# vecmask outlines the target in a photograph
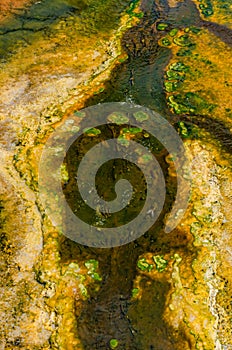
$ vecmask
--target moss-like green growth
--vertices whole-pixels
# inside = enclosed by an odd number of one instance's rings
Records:
[[[132,298],[134,298],[138,295],[139,291],[139,289],[137,288],[133,288],[132,291]]]
[[[75,111],[74,113],[74,117],[75,116],[82,119],[83,118],[87,115],[85,114],[87,113],[79,111]]]
[[[87,128],[83,130],[86,135],[91,136],[95,136],[101,134],[101,131],[99,129],[95,128]]]
[[[100,93],[104,92],[105,88],[104,87],[100,87],[102,88],[99,88],[99,90],[95,92],[94,91],[94,95],[98,95]]]
[[[137,267],[142,271],[146,271],[150,272],[153,268],[153,265],[148,263],[146,259],[144,258],[140,258],[142,259],[139,259],[137,263]]]
[[[201,30],[201,29],[194,26],[192,26],[188,29],[194,34],[198,34]]]
[[[98,269],[98,261],[94,259],[88,259],[90,260],[86,261],[84,265],[85,265],[88,270],[88,274],[95,280],[97,281],[101,281],[102,279],[97,271]]]
[[[176,62],[170,65],[170,69],[178,72],[185,72],[189,70],[189,69],[186,65],[181,62]]]
[[[94,272],[91,276],[94,280],[98,281],[102,281],[102,279],[98,273]]]
[[[129,6],[129,7],[126,11],[126,13],[130,14],[128,15],[133,15],[133,13],[136,7],[136,5],[138,1],[132,1]]]
[[[147,163],[151,161],[152,159],[152,155],[150,154],[147,154],[143,155],[140,159],[143,163]]]
[[[141,133],[143,129],[141,128],[133,127],[129,127],[131,128],[123,128],[122,130],[122,134],[129,134],[134,135],[138,133]]]
[[[172,95],[168,97],[168,103],[174,110],[176,114],[180,114],[184,113],[191,114],[204,114],[207,112],[212,112],[212,111],[215,107],[215,105],[208,104],[207,101],[197,94],[192,92],[187,92],[189,93],[182,94]]]
[[[168,79],[168,81],[164,82],[164,86],[166,91],[169,92],[173,92],[177,90],[180,86],[180,82],[183,82],[185,79],[185,72],[188,71],[188,67],[184,64],[181,62],[175,62],[169,66],[169,68],[166,73],[166,75]]]
[[[129,122],[129,120],[127,116],[123,113],[119,112],[115,112],[110,115],[109,115],[107,119],[109,119],[107,120],[118,125],[125,124]]]
[[[62,183],[67,183],[69,180],[69,173],[68,173],[66,165],[63,163],[60,168],[61,178]]]
[[[189,35],[187,34],[188,33],[184,34],[179,37],[174,38],[173,41],[176,45],[183,47],[185,47],[192,46],[193,44],[193,43]]]
[[[85,262],[85,265],[90,272],[95,271],[98,267],[98,261],[94,259],[89,259],[89,260]]]
[[[136,13],[135,11],[134,16],[134,17],[141,18],[143,18],[144,14],[145,13],[141,12]]]
[[[210,0],[205,0],[202,2],[201,0],[197,0],[201,3],[199,5],[199,9],[200,9],[202,14],[206,17],[212,16],[214,12],[213,10],[213,6]]]
[[[182,79],[182,75],[178,72],[176,72],[170,69],[170,71],[169,69],[166,73],[169,80],[176,80],[181,81]]]
[[[161,41],[163,46],[170,46],[171,45],[171,41],[166,37],[161,40],[163,41]]]
[[[111,339],[110,342],[110,348],[112,349],[116,349],[118,346],[118,340],[116,339]]]
[[[162,31],[164,31],[168,26],[168,24],[166,23],[158,23],[157,26],[157,30]]]
[[[176,114],[180,114],[189,112],[189,109],[183,105],[179,103],[176,101],[177,97],[178,96],[182,96],[180,95],[172,95],[168,97],[168,103],[171,108],[173,108],[173,109]],[[191,112],[194,112],[194,109],[192,109]]]
[[[175,90],[179,87],[179,83],[177,82],[171,82],[167,81],[169,82],[164,82],[165,90],[168,92],[172,92],[177,91]]]
[[[133,127],[129,127],[127,128],[123,128],[120,132],[120,136],[119,134],[118,141],[119,141],[121,145],[123,145],[127,147],[129,146],[129,141],[130,137],[132,137],[137,134],[142,132],[144,130],[141,128]]]
[[[139,122],[141,122],[145,121],[149,119],[149,115],[144,112],[140,111],[139,112],[135,112],[133,115],[135,119]]]
[[[121,134],[123,135],[119,135],[118,140],[120,144],[126,147],[128,147],[130,143],[131,142],[127,139],[125,134]]]
[[[126,11],[126,13],[132,17],[142,18],[144,15],[144,13],[142,11],[138,12],[136,10],[137,6],[139,2],[139,0],[132,0],[132,1],[129,6],[129,7]]]
[[[189,137],[189,134],[188,129],[185,124],[184,122],[180,122],[178,123],[179,127],[179,131],[181,135],[185,138]]]
[[[169,33],[170,36],[173,37],[177,35],[178,31],[178,29],[177,28],[173,28]]]
[[[206,17],[208,17],[212,15],[213,15],[214,11],[213,13],[213,9],[209,8],[205,8],[207,9],[202,10],[202,14]]]
[[[129,56],[127,55],[122,56],[124,57],[119,57],[118,60],[121,64],[122,63],[126,61],[126,59],[127,61]]]
[[[163,272],[166,268],[168,264],[168,261],[163,258],[163,256],[157,255],[152,257],[154,258],[153,259],[156,265],[156,269],[160,272]]]

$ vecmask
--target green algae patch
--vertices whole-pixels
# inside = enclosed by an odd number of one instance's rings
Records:
[[[81,119],[82,119],[86,117],[86,113],[82,111],[74,111],[73,113],[75,117],[77,117]]]
[[[178,31],[178,29],[177,28],[173,28],[171,31],[170,29],[169,36],[173,37],[177,35]]]
[[[197,27],[193,26],[192,25],[189,29],[190,32],[194,34],[199,34],[201,31],[201,29]]]
[[[180,82],[164,82],[164,86],[166,91],[169,92],[173,92],[177,90],[180,84],[178,83]]]
[[[165,257],[158,255],[156,255],[152,257],[155,263],[156,267],[156,268],[158,271],[159,272],[163,272],[166,268],[168,264],[168,261],[163,258]]]
[[[98,261],[94,259],[88,259],[90,260],[86,261],[84,265],[85,265],[90,272],[91,272],[95,271],[98,267]]]
[[[171,46],[171,42],[168,37],[166,37],[162,39],[161,42],[163,46],[167,47]]]
[[[102,279],[99,274],[98,271],[98,264],[99,264],[97,260],[93,259],[89,259],[91,260],[86,261],[84,265],[88,269],[88,273],[93,279],[97,281],[101,281]]]
[[[127,14],[131,17],[143,18],[144,14],[139,8],[140,0],[132,0],[129,6],[129,7],[126,11]]]
[[[118,61],[119,63],[123,63],[127,61],[129,57],[128,55],[124,53],[125,54],[123,54],[118,57]]]
[[[102,281],[102,277],[96,272],[95,271],[92,275],[91,273],[91,277],[96,281]]]
[[[113,339],[110,340],[110,348],[112,349],[116,349],[117,348],[119,344],[118,340],[113,338]]]
[[[151,154],[144,154],[146,155],[142,155],[139,159],[139,162],[145,164],[151,162],[153,158]]]
[[[175,113],[177,114],[181,114],[185,113],[190,114],[204,114],[211,113],[216,106],[208,103],[205,99],[202,98],[199,94],[191,92],[188,92],[184,94],[178,94],[169,96],[168,101],[169,106],[174,109]]]
[[[135,112],[133,115],[135,119],[139,122],[141,122],[145,121],[149,119],[149,115],[144,112],[140,111],[142,112]]]
[[[123,113],[119,112],[114,112],[116,113],[113,113],[107,117],[108,121],[112,123],[114,123],[118,125],[125,124],[129,122],[129,120],[127,116]]]
[[[132,127],[128,128],[123,128],[122,130],[122,134],[129,134],[134,135],[142,132],[143,130],[142,128]]]
[[[134,137],[138,134],[142,133],[143,129],[141,128],[133,127],[130,127],[126,128],[122,128],[120,131],[120,135],[118,137],[118,142],[122,145],[126,147],[128,147],[130,143],[129,142],[130,139]]]
[[[184,34],[180,36],[173,39],[173,42],[177,45],[182,47],[186,47],[194,45],[192,39],[191,41],[191,37],[187,34]]]
[[[117,139],[120,144],[126,147],[129,147],[130,143],[130,141],[128,139],[126,134],[121,134],[123,135],[119,135],[119,137]]]
[[[166,23],[158,23],[157,26],[157,30],[160,31],[164,31],[168,28],[168,24]]]
[[[197,138],[197,128],[195,127],[191,124],[186,123],[182,121],[181,121],[179,122],[178,123],[178,131],[180,135],[184,138]]]
[[[166,72],[166,76],[168,81],[165,81],[164,84],[165,90],[168,92],[173,92],[181,88],[181,84],[185,79],[185,72],[189,71],[188,70],[188,66],[179,61],[174,63],[169,66]]]
[[[86,135],[91,136],[93,137],[98,135],[101,134],[101,130],[100,130],[97,128],[87,128],[83,130]]]
[[[173,80],[182,81],[184,78],[184,76],[180,74],[181,73],[175,71],[171,69],[166,72],[167,77],[169,80]]]
[[[133,288],[132,291],[132,298],[136,298],[137,297],[139,293],[139,289],[137,288]]]
[[[137,267],[142,271],[146,271],[149,272],[153,269],[153,265],[148,263],[146,259],[147,258],[143,258],[139,259],[137,263]]]
[[[67,169],[66,164],[62,164],[60,168],[61,175],[61,179],[62,183],[67,183],[69,180],[69,174]]]
[[[184,30],[176,29],[178,28],[173,28],[168,34],[159,40],[159,45],[165,47],[171,47],[169,48],[175,47],[179,47],[179,50],[187,51],[192,52],[195,46],[193,35],[193,32],[188,31],[187,34]]]
[[[79,286],[80,291],[82,295],[86,300],[89,296],[87,289],[84,285],[85,284],[80,283]]]
[[[169,66],[169,69],[172,70],[179,72],[187,72],[189,69],[190,68],[183,63],[184,62],[179,61],[177,62],[175,62]]]
[[[214,14],[213,5],[211,0],[198,0],[199,4],[199,6],[198,4],[200,10],[202,14],[205,18],[212,16]]]

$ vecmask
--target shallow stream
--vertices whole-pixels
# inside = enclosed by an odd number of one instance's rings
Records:
[[[60,266],[67,266],[74,261],[80,264],[91,259],[98,262],[98,279],[88,291],[88,297],[81,300],[73,298],[76,321],[74,332],[80,341],[80,345],[59,346],[59,341],[51,337],[50,349],[84,349],[88,350],[113,348],[109,341],[115,338],[118,342],[117,349],[146,350],[202,349],[212,350],[212,340],[203,335],[199,336],[199,347],[195,347],[197,326],[191,331],[191,310],[182,323],[177,318],[170,322],[166,313],[170,299],[171,287],[177,290],[178,280],[175,274],[178,269],[178,253],[190,267],[182,270],[184,280],[196,279],[196,271],[191,275],[193,260],[198,259],[200,247],[193,242],[195,238],[190,230],[191,222],[189,212],[182,226],[177,228],[171,234],[164,233],[164,220],[174,201],[176,190],[175,176],[171,173],[172,163],[162,145],[147,133],[141,132],[132,136],[134,141],[139,142],[155,154],[165,175],[167,190],[164,208],[158,220],[152,228],[136,241],[120,247],[105,249],[98,249],[80,245],[64,237],[57,237]],[[104,84],[104,88],[85,98],[84,106],[88,107],[99,103],[124,101],[131,102],[147,107],[159,113],[173,125],[184,141],[191,143],[191,140],[216,145],[218,152],[224,157],[231,152],[232,145],[230,120],[231,116],[231,106],[227,105],[229,92],[224,93],[221,88],[222,107],[217,107],[221,102],[210,95],[211,87],[202,84],[202,80],[207,79],[207,71],[213,74],[219,74],[221,65],[216,66],[215,56],[211,63],[203,62],[203,51],[201,41],[211,40],[208,57],[223,49],[225,53],[230,49],[232,36],[231,29],[226,24],[213,21],[208,17],[202,17],[196,1],[187,0],[182,2],[143,0],[140,5],[141,16],[137,16],[137,22],[125,31],[120,39],[124,58],[113,68]],[[76,46],[75,37],[80,44],[83,36],[83,46],[88,40],[92,42],[106,39],[109,33],[119,25],[121,16],[125,11],[133,17],[137,1],[121,1],[63,0],[55,1],[43,0],[21,9],[14,10],[11,15],[5,18],[0,25],[1,44],[0,51],[2,75],[7,64],[13,77],[17,67],[17,62],[21,61],[20,72],[35,79],[44,60],[43,73],[51,70],[50,75],[75,75],[79,68],[84,69],[85,59],[78,56],[76,63],[69,57],[65,62],[65,52],[67,44],[67,56],[72,54],[72,45]],[[122,161],[109,162],[99,170],[97,185],[102,196],[110,201],[114,196],[113,186],[117,178],[128,178],[133,185],[134,191],[133,206],[119,216],[115,215],[107,216],[96,215],[82,204],[73,181],[77,165],[86,150],[104,139],[120,134],[122,128],[113,126],[100,130],[101,134],[94,136],[85,135],[75,143],[68,153],[65,162],[69,177],[63,186],[63,190],[73,211],[77,211],[86,220],[98,225],[117,225],[133,218],[143,205],[146,192],[144,179],[136,167]],[[157,264],[153,264],[154,273],[147,270],[142,270],[138,263],[144,255],[149,262],[154,257],[165,257],[170,261],[169,271],[159,271]],[[183,71],[169,67],[173,62],[182,64]],[[49,125],[49,109],[46,123],[40,124],[37,130],[39,134],[44,125]],[[49,61],[52,56],[58,57],[54,64]],[[232,349],[225,339],[225,347],[220,349]],[[199,78],[200,89],[193,83]],[[23,57],[24,52],[30,52],[31,56]],[[139,297],[132,296],[135,291],[139,292]],[[200,320],[201,334],[205,333]],[[215,48],[212,40],[211,36],[215,36]],[[45,269],[42,263],[38,270]],[[227,79],[225,69],[223,80]],[[23,67],[24,57],[27,65]],[[175,322],[180,324],[179,328],[175,326]],[[216,82],[212,89],[216,91]],[[30,84],[25,91],[30,91]],[[19,143],[17,147],[25,147]],[[195,285],[193,281],[189,289]],[[207,314],[204,319],[211,317]],[[18,60],[14,62],[16,55]]]

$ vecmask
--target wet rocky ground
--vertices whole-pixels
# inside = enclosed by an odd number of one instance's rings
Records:
[[[38,2],[6,1],[1,3],[0,32],[0,85],[0,165],[0,295],[0,349],[120,349],[155,350],[181,349],[232,350],[231,333],[231,285],[232,249],[230,212],[232,203],[231,174],[231,93],[232,87],[231,64],[231,10],[229,2],[217,0],[203,1],[113,1],[71,0],[45,1]],[[176,177],[169,155],[163,149],[158,156],[167,177],[167,198],[163,212],[156,224],[144,235],[135,241],[124,246],[108,249],[98,249],[80,245],[63,236],[51,223],[44,210],[38,192],[38,165],[43,146],[51,132],[76,110],[99,103],[99,102],[124,101],[137,103],[161,113],[176,129],[183,140],[192,166],[192,188],[187,211],[178,226],[170,233],[164,233],[164,217],[170,209],[175,191]],[[140,137],[147,146],[152,146],[152,140],[144,135],[131,135],[135,139]]]

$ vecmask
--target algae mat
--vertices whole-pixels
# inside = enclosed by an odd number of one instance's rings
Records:
[[[231,224],[232,188],[231,153],[232,107],[231,2],[218,0],[121,1],[107,0],[5,1],[0,4],[0,148],[0,251],[0,349],[109,349],[156,350],[181,349],[232,350],[231,334],[232,326],[232,253]],[[164,232],[164,223],[173,203],[177,190],[177,176],[172,157],[163,146],[148,133],[129,126],[114,125],[107,129],[90,130],[75,144],[62,169],[62,187],[76,209],[76,198],[69,175],[75,171],[73,157],[81,158],[85,151],[104,139],[105,135],[115,135],[125,142],[132,140],[141,144],[155,155],[165,176],[167,191],[163,211],[154,225],[138,239],[122,246],[107,249],[84,246],[68,239],[52,224],[43,207],[38,191],[38,167],[41,154],[48,137],[74,113],[78,114],[82,108],[106,102],[133,102],[161,114],[175,129],[183,141],[192,170],[192,188],[187,209],[177,227],[170,233]],[[110,162],[101,168],[100,177],[96,183],[102,194],[111,200],[115,194],[108,180],[130,175],[137,197],[143,201],[147,192],[136,168],[120,162]],[[90,216],[93,222],[103,225],[110,216],[99,211],[94,214],[84,210],[81,215]],[[128,218],[121,216],[121,221]]]

